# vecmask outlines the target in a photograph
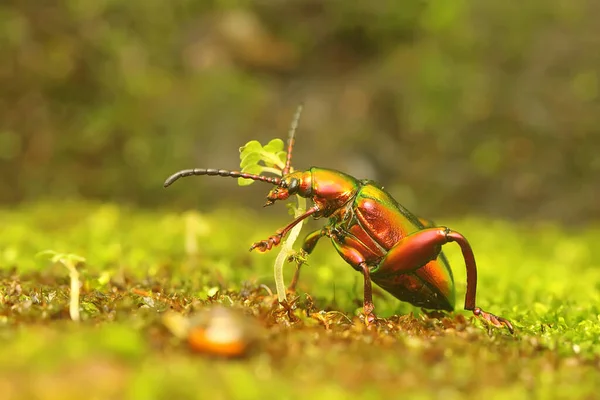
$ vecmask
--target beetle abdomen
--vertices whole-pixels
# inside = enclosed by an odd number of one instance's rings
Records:
[[[435,309],[451,311],[454,309],[455,299],[454,286],[452,282],[442,281],[441,287],[438,279],[432,280],[431,277],[437,275],[442,267],[439,259],[429,263],[413,272],[388,276],[379,276],[375,273],[371,274],[372,281],[397,298],[402,301],[408,302],[415,306],[431,309]]]

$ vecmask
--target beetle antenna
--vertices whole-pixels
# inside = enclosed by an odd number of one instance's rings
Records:
[[[188,169],[179,171],[167,178],[164,184],[165,189],[180,178],[196,175],[202,175],[215,176],[252,179],[256,181],[260,181],[276,185],[280,185],[281,181],[280,177],[271,177],[240,172],[238,171],[232,171],[221,169],[205,169],[196,168],[192,169]]]
[[[295,114],[290,127],[288,135],[288,140],[287,157],[285,166],[282,172],[282,176],[286,175],[290,172],[291,166],[291,162],[293,146],[295,141],[295,134],[303,108],[303,102],[298,107]]]

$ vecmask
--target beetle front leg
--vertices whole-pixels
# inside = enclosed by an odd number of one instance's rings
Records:
[[[261,252],[265,252],[272,249],[272,247],[279,245],[283,237],[288,234],[291,229],[300,222],[310,216],[318,212],[319,208],[315,205],[307,210],[306,212],[295,219],[289,224],[283,228],[278,229],[275,234],[271,236],[267,239],[255,243],[251,246],[250,251],[256,249]]]
[[[369,266],[363,261],[360,265],[364,278],[364,291],[363,310],[365,317],[365,324],[368,325],[372,323],[377,319],[373,312],[374,308],[372,297],[372,285],[370,277],[370,271]]]
[[[302,250],[308,254],[311,254],[318,242],[322,237],[330,235],[330,231],[329,227],[325,227],[312,232],[308,234],[303,241]]]
[[[329,235],[329,231],[326,227],[312,232],[307,235],[304,240],[301,251],[304,256],[312,253],[318,241],[323,237]],[[299,279],[299,275],[302,264],[302,262],[298,262],[294,275],[290,284],[287,290],[295,291]]]

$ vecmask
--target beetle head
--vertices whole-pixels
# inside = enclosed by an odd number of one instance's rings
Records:
[[[272,205],[275,201],[282,200],[286,200],[291,195],[297,194],[302,197],[309,197],[311,190],[311,175],[310,171],[299,171],[297,172],[289,173],[282,178],[278,185],[269,192],[267,196],[267,201],[265,205],[266,206]]]

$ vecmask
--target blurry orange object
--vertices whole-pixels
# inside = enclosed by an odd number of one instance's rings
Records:
[[[165,316],[165,323],[172,333],[181,338],[186,339],[191,349],[198,352],[226,357],[241,357],[247,354],[256,341],[258,330],[258,325],[256,321],[237,309],[220,306],[213,306],[202,311],[189,319],[178,314],[172,314]]]

